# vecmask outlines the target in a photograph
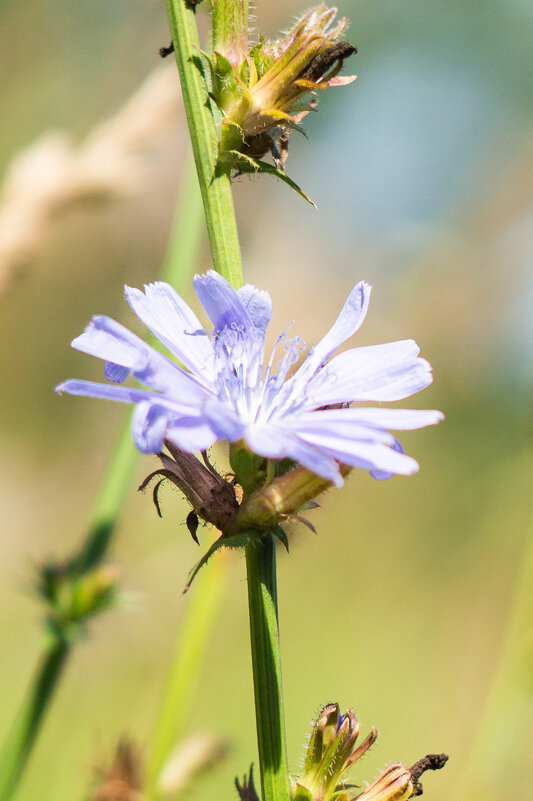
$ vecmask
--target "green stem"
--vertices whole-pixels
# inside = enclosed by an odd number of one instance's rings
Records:
[[[248,0],[217,0],[213,9],[213,49],[223,55],[238,69],[248,50]]]
[[[199,50],[194,13],[185,0],[166,0],[178,70],[204,207],[215,268],[236,288],[244,283],[238,236],[228,173],[217,170],[217,135]],[[259,759],[264,801],[289,801],[289,785],[284,728],[278,626],[274,537],[268,535],[260,547],[247,546],[246,553],[249,604]]]
[[[218,138],[206,82],[193,9],[185,0],[166,0],[167,8],[184,103],[204,208],[214,267],[222,275],[234,286],[240,286],[244,283],[241,256],[228,170],[217,168]]]
[[[276,555],[274,536],[270,534],[246,546],[249,610],[256,713],[256,722],[263,801],[288,801],[290,797],[283,712],[283,704],[277,604]]]
[[[61,638],[51,638],[42,658],[29,692],[13,723],[0,757],[0,801],[9,801],[21,778],[50,701],[52,697],[69,653],[69,644]]]
[[[201,661],[219,608],[227,571],[224,559],[220,558],[209,564],[205,572],[201,577],[195,592],[187,596],[190,604],[180,635],[168,678],[165,692],[159,715],[151,741],[146,774],[146,801],[153,801],[157,796],[157,785],[162,770],[173,748],[181,735],[185,718],[198,677]]]
[[[0,753],[0,801],[9,801],[21,779],[55,688],[61,677],[71,645],[58,636],[51,640],[41,659],[41,663]],[[92,569],[104,559],[130,487],[138,452],[132,441],[129,413],[119,433],[109,465],[103,477],[86,539],[73,561],[79,571],[83,573]],[[162,277],[182,292],[189,284],[201,244],[202,232],[202,204],[192,160],[190,159],[185,171],[176,214],[162,270]]]

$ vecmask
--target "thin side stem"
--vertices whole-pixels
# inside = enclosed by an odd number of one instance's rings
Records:
[[[23,704],[16,717],[1,753],[0,762],[0,801],[9,801],[19,782],[57,685],[70,650],[68,642],[58,638],[50,639],[48,646],[42,656],[33,682]]]
[[[257,732],[263,801],[290,801],[284,722],[277,604],[276,553],[274,536],[270,534],[246,547],[249,609]]]
[[[185,0],[166,0],[168,14],[186,114],[204,208],[214,267],[222,275],[236,288],[244,283],[239,242],[232,197],[229,173],[217,167],[218,140],[213,110],[209,96],[199,44],[194,11]]]
[[[26,696],[0,753],[0,801],[9,801],[21,779],[55,689],[61,678],[72,644],[57,636],[50,639]],[[130,413],[128,414],[119,433],[108,467],[103,477],[93,512],[87,536],[74,562],[80,572],[87,572],[100,563],[105,557],[131,485],[131,481],[138,454],[131,437]],[[185,171],[176,214],[162,270],[162,277],[182,292],[188,286],[202,242],[202,205],[192,158]]]

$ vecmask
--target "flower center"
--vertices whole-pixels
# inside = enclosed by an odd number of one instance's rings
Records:
[[[214,332],[212,338],[215,357],[216,389],[219,399],[231,405],[242,419],[250,423],[269,420],[276,416],[276,412],[281,412],[281,402],[284,398],[283,387],[289,370],[296,361],[305,344],[300,337],[287,337],[290,326],[279,336],[270,356],[268,363],[264,367],[264,356],[265,336],[263,331],[254,327],[249,328],[233,323],[220,332]],[[285,349],[282,358],[275,362],[276,352],[281,345]]]

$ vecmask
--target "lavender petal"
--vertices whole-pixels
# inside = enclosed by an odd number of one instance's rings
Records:
[[[265,291],[259,290],[251,284],[247,284],[237,290],[237,294],[251,318],[254,326],[263,332],[265,332],[270,321],[272,312],[272,302],[269,294]]]
[[[202,329],[202,325],[187,303],[181,298],[169,284],[162,282],[156,282],[144,286],[145,291],[125,286],[126,300],[137,316],[183,365],[196,375],[210,383],[213,378],[213,348],[206,333],[194,335]]]
[[[295,436],[272,425],[252,426],[246,432],[245,439],[248,445],[253,452],[265,457],[275,459],[290,458],[315,473],[332,482],[338,487],[342,486],[344,482],[334,458],[300,440],[299,437]]]
[[[224,278],[211,269],[205,274],[195,276],[193,280],[194,287],[198,297],[214,326],[216,332],[222,331],[228,327],[242,328],[247,331],[253,324],[252,319],[243,302],[237,293]]]
[[[148,386],[161,391],[168,392],[185,404],[193,405],[202,402],[206,396],[206,390],[189,374],[165,356],[159,353],[122,325],[106,316],[96,316],[81,335],[72,341],[72,346],[83,352],[100,358],[131,371],[136,378]]]

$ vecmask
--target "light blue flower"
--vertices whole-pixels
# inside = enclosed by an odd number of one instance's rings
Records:
[[[57,391],[136,404],[132,427],[133,439],[141,452],[158,453],[167,439],[186,452],[204,451],[218,441],[244,441],[252,452],[270,459],[289,458],[339,486],[343,484],[338,462],[366,469],[377,478],[416,473],[419,464],[405,453],[388,430],[416,429],[436,423],[444,417],[439,411],[347,406],[356,401],[399,401],[427,387],[432,381],[431,368],[413,340],[354,348],[333,357],[340,345],[358,330],[367,312],[371,287],[363,281],[355,285],[331,330],[310,351],[300,367],[288,377],[305,344],[283,332],[268,360],[265,354],[265,334],[271,315],[271,296],[249,284],[235,291],[218,273],[212,271],[194,277],[194,288],[213,325],[207,331],[184,300],[165,282],[146,285],[144,292],[126,286],[125,293],[130,307],[177,361],[161,354],[123,326],[106,316],[95,316],[84,332],[71,343],[74,348],[104,360],[107,384],[71,379],[57,386]],[[149,389],[119,386],[130,374]],[[284,352],[276,362],[279,347]]]

